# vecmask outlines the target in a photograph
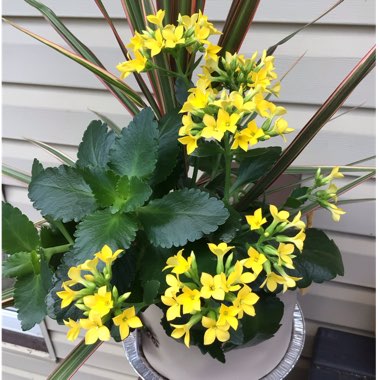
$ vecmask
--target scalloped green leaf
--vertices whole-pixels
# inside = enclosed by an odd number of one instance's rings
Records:
[[[93,258],[95,253],[97,252],[106,244],[114,250],[121,249],[127,249],[135,237],[138,227],[134,216],[122,213],[111,214],[108,210],[103,210],[87,216],[80,222],[74,235],[76,238],[73,250],[65,255],[65,263],[70,266],[79,264],[89,259]]]
[[[158,142],[158,128],[157,123],[154,119],[153,111],[149,108],[145,108],[134,118],[127,128],[123,128],[121,135],[116,141],[113,148],[110,153],[111,159],[109,164],[119,175],[123,176],[143,178],[151,175],[155,168],[157,160]]]
[[[82,141],[79,146],[77,155],[78,159],[76,163],[78,167],[96,167],[105,168],[109,160],[109,152],[111,147],[115,140],[115,136],[114,132],[108,130],[107,126],[99,120],[94,120],[89,125],[84,133]]]
[[[28,252],[18,252],[13,254],[3,261],[3,271],[2,273],[4,277],[21,277],[33,272],[33,266],[30,253]]]
[[[138,216],[143,226],[145,232],[148,238],[153,245],[168,248],[174,246],[178,247],[201,238],[204,234],[208,234],[215,231],[221,225],[225,222],[229,215],[228,210],[224,207],[224,203],[208,194],[197,189],[184,189],[172,192],[160,199],[154,200],[144,207],[138,209]]]
[[[51,287],[52,273],[46,261],[42,260],[39,274],[31,273],[25,276],[17,278],[15,285],[14,297],[15,299],[15,306],[18,310],[18,318],[21,322],[22,329],[25,331],[31,329],[36,324],[40,323],[47,313],[47,310],[45,302],[45,298]]]
[[[96,202],[91,190],[81,174],[77,169],[63,165],[56,168],[48,168],[31,181],[29,188],[29,197],[32,201],[35,208],[41,211],[43,215],[49,215],[56,219],[64,222],[73,221],[78,221],[96,209]]]
[[[32,222],[17,208],[8,203],[2,202],[2,247],[5,252],[11,254],[19,252],[28,252],[37,249],[39,245],[39,238],[38,233]]]

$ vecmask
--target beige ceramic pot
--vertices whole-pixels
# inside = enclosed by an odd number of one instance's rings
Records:
[[[284,314],[281,322],[281,326],[274,337],[255,346],[234,350],[226,353],[226,363],[221,363],[207,355],[203,355],[197,347],[192,346],[188,348],[182,343],[167,336],[160,324],[163,313],[157,306],[151,306],[144,314],[144,322],[152,331],[159,343],[158,347],[153,343],[152,339],[143,334],[143,352],[150,365],[163,376],[171,380],[230,380],[235,378],[241,380],[258,380],[270,373],[284,357],[289,345],[292,333],[293,314],[297,298],[297,292],[289,291],[279,297],[284,304]]]

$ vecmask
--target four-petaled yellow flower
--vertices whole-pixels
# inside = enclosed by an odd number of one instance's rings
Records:
[[[181,249],[177,254],[167,259],[166,265],[163,270],[165,270],[169,268],[173,268],[172,273],[178,274],[182,274],[188,272],[191,268],[192,257],[191,256],[187,258],[187,259],[182,256],[184,249]]]
[[[112,294],[108,291],[106,286],[102,286],[102,287],[98,289],[98,293],[94,295],[85,296],[83,299],[84,304],[90,309],[90,313],[97,313],[101,318],[109,313],[113,306]]]
[[[218,257],[222,257],[232,249],[236,247],[232,246],[229,246],[225,243],[223,242],[217,245],[212,243],[208,243],[208,248],[209,246],[210,251]]]
[[[96,256],[95,258],[91,260],[87,260],[82,264],[79,266],[81,270],[88,271],[89,271],[94,274],[98,272],[97,269],[97,267],[99,260]]]
[[[145,69],[146,67],[147,62],[147,58],[143,55],[137,50],[135,52],[136,58],[121,63],[116,66],[116,67],[121,73],[121,79],[125,79],[128,75],[134,72],[138,72],[139,73]]]
[[[104,245],[100,252],[96,253],[96,255],[95,256],[102,261],[107,264],[110,264],[117,259],[117,258],[123,251],[123,249],[121,249],[117,250],[113,253],[111,248],[107,245]]]
[[[196,289],[193,290],[186,286],[184,286],[182,290],[182,294],[181,294],[177,297],[178,303],[180,303],[183,307],[183,313],[185,314],[192,313],[195,311],[200,311],[201,309],[201,300],[200,302],[201,293]]]
[[[341,215],[347,214],[346,213],[345,211],[334,204],[330,203],[328,203],[328,207],[327,207],[330,212],[331,212],[332,218],[335,222],[339,222]]]
[[[71,304],[75,299],[77,295],[77,292],[68,287],[64,282],[62,285],[64,289],[64,291],[61,291],[57,292],[57,296],[62,299],[61,304],[61,308],[64,308]]]
[[[154,56],[159,54],[164,47],[165,43],[163,39],[162,33],[160,29],[157,29],[154,33],[154,38],[148,38],[145,42],[145,47],[151,50],[151,57],[155,57]]]
[[[200,279],[202,285],[201,292],[201,296],[206,299],[213,298],[217,300],[224,300],[225,295],[225,291],[223,289],[223,285],[221,275],[217,275],[213,276],[207,273],[203,272]]]
[[[174,329],[171,334],[172,337],[176,339],[180,339],[183,335],[184,337],[184,342],[187,347],[190,347],[190,330],[191,326],[188,322],[187,324],[179,325],[171,324],[172,327],[174,327]]]
[[[175,276],[171,274],[167,274],[169,275],[166,275],[166,282],[169,286],[170,287],[165,290],[165,296],[169,296],[170,297],[176,294],[183,286],[183,285],[179,279]]]
[[[67,339],[71,341],[72,341],[76,340],[80,332],[81,328],[79,323],[69,318],[69,320],[68,321],[64,320],[65,327],[66,326],[70,328],[68,332],[67,333]]]
[[[230,339],[230,335],[228,331],[230,327],[230,325],[226,323],[225,325],[217,325],[217,321],[211,318],[204,316],[202,318],[202,326],[206,328],[207,330],[205,331],[204,338],[204,345],[209,345],[213,343],[214,343],[215,339],[216,339],[221,342],[225,342],[229,340]]]
[[[263,218],[262,215],[262,210],[261,208],[256,210],[255,211],[253,215],[247,215],[246,218],[247,222],[249,225],[251,230],[255,230],[261,228],[261,226],[267,222],[266,218]]]
[[[166,291],[164,296],[161,296],[161,300],[164,305],[169,306],[169,307],[166,312],[166,319],[169,321],[181,316],[180,309],[181,309],[181,305],[178,301],[176,295],[171,295],[173,296],[166,295]]]
[[[198,135],[194,135],[190,134],[189,135],[179,138],[178,139],[178,140],[181,144],[186,145],[187,154],[190,155],[198,146],[198,139],[202,136]]]
[[[220,46],[209,43],[207,46],[204,58],[205,58],[205,60],[209,59],[213,61],[217,62],[219,58],[217,54],[222,48]]]
[[[269,272],[271,273],[268,273],[266,278],[260,287],[262,288],[263,287],[266,285],[268,290],[271,292],[274,292],[277,288],[278,285],[284,285],[286,282],[286,280],[281,276],[273,272]]]
[[[120,336],[122,340],[129,336],[129,332],[130,328],[138,328],[143,326],[143,325],[139,317],[137,316],[136,315],[134,306],[133,306],[129,308],[124,310],[123,312],[112,319],[115,325],[120,327],[119,328]]]
[[[277,207],[274,205],[270,205],[270,212],[273,218],[277,223],[282,222],[287,222],[290,215],[289,212],[282,210],[284,211],[278,211]]]
[[[162,33],[163,37],[165,40],[165,47],[168,48],[174,48],[179,44],[183,44],[185,43],[185,39],[183,38],[184,28],[182,25],[176,27],[173,25],[168,25],[163,29]]]
[[[263,265],[267,260],[267,258],[263,254],[258,252],[254,247],[249,247],[248,251],[247,251],[249,258],[244,260],[243,263],[244,267],[249,268],[254,272],[257,277],[260,274],[263,269]]]
[[[239,312],[238,308],[234,306],[227,306],[224,304],[222,304],[219,310],[219,317],[217,323],[218,326],[223,326],[227,324],[233,328],[235,330],[237,330],[238,326],[238,321],[237,317],[236,317]]]
[[[234,301],[232,305],[238,309],[238,318],[240,319],[243,317],[244,313],[249,315],[251,316],[255,316],[256,314],[255,310],[253,306],[259,300],[259,296],[256,294],[252,292],[251,288],[246,285],[244,285],[242,289],[239,292],[236,299]]]
[[[292,244],[288,244],[280,243],[277,249],[279,258],[279,259],[278,263],[281,267],[282,265],[290,269],[295,269],[293,263],[292,259],[296,256],[291,254],[294,252],[294,245]]]
[[[163,25],[163,20],[165,16],[165,10],[160,10],[162,9],[158,10],[156,14],[149,15],[147,16],[147,20],[151,23],[160,27],[164,26]]]
[[[87,330],[85,337],[85,344],[89,345],[95,343],[98,339],[102,341],[106,341],[110,340],[110,332],[107,327],[103,325],[100,315],[94,312],[88,319],[80,319],[80,326]]]

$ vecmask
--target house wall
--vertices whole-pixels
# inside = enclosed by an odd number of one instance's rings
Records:
[[[105,91],[101,84],[93,75],[69,60],[4,23],[3,31],[3,163],[29,172],[33,158],[38,157],[46,166],[59,164],[53,157],[24,140],[30,138],[50,143],[75,158],[76,148],[87,125],[95,117],[90,110],[106,114],[121,126],[126,126],[130,118],[119,103]],[[276,64],[280,75],[286,71],[294,61],[306,51],[306,55],[283,82],[281,102],[288,110],[287,118],[291,127],[299,131],[336,86],[375,42],[375,0],[347,0],[330,14],[279,48],[276,53]],[[315,227],[322,227],[341,249],[346,269],[345,275],[325,284],[312,286],[299,300],[306,319],[307,338],[302,357],[289,379],[305,379],[312,351],[313,339],[319,325],[372,336],[375,328],[375,214],[373,202],[345,205],[346,214],[338,224],[333,222],[326,211],[318,211],[315,216]],[[354,91],[340,112],[361,104],[361,107],[328,123],[297,160],[296,164],[343,165],[374,155],[375,120],[374,71]],[[267,0],[262,2],[241,51],[247,55],[268,47],[319,15],[335,1],[324,0]],[[115,64],[123,60],[112,35],[92,0],[45,0],[81,40],[89,46],[109,69],[116,74]],[[3,348],[3,374],[5,379],[43,379],[56,365],[44,354],[4,343]],[[126,360],[121,345],[107,342],[90,359],[74,379],[136,379]],[[54,31],[35,10],[20,0],[3,0],[4,16],[47,38],[65,45]],[[20,208],[34,220],[40,219],[38,213],[30,206],[25,185],[4,176],[3,185],[5,199]],[[73,346],[65,338],[65,329],[47,319],[48,329],[57,357],[64,358]],[[206,13],[220,30],[231,1],[207,0]],[[125,41],[131,36],[118,1],[105,1],[106,7]],[[374,198],[375,184],[372,179],[342,198]],[[127,81],[136,86],[132,78]]]

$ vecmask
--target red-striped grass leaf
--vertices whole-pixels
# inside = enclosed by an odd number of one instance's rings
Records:
[[[101,341],[97,341],[97,342],[91,345],[85,345],[84,338],[70,353],[55,369],[49,376],[46,380],[62,380],[71,379],[72,377],[80,368],[85,362],[96,350],[102,343]]]
[[[229,11],[223,30],[218,43],[222,48],[220,55],[222,55],[227,51],[233,54],[233,53],[238,52],[250,27],[255,14],[261,0],[234,0]]]
[[[2,19],[7,23],[24,33],[32,37],[78,63],[98,76],[103,79],[106,83],[111,85],[122,91],[127,98],[131,101],[131,108],[138,114],[138,110],[137,106],[142,107],[146,107],[146,105],[140,96],[134,92],[131,88],[118,78],[103,68],[72,52],[59,45],[40,36],[6,19]]]
[[[28,4],[40,11],[45,18],[74,51],[78,53],[82,57],[95,64],[105,69],[105,68],[93,52],[85,45],[64,25],[56,14],[49,8],[43,4],[35,0],[26,0]],[[127,97],[118,89],[113,86],[106,83],[102,78],[98,77],[98,78],[105,86],[121,103],[131,114],[136,114],[137,110],[131,100]]]
[[[5,165],[2,165],[2,174],[9,177],[17,180],[23,183],[28,184],[29,184],[31,180],[31,176],[23,172],[12,168]]]
[[[75,165],[75,161],[73,160],[68,156],[59,150],[55,148],[48,144],[35,140],[27,138],[25,138],[25,140],[43,149],[49,153],[63,163],[69,165],[69,166],[73,166]]]
[[[302,31],[311,25],[315,23],[329,13],[344,1],[345,0],[339,0],[322,14],[312,21],[308,23],[289,35],[284,38],[272,46],[267,49],[267,55],[272,55],[277,48],[279,46],[287,42],[288,41],[300,32]]]
[[[95,0],[95,2],[111,29],[119,46],[119,47],[123,54],[126,60],[130,60],[130,57],[124,43],[117,30],[101,0]],[[134,72],[133,74],[142,92],[146,98],[148,102],[158,117],[161,115],[161,111],[158,106],[156,102],[144,80],[140,74]]]
[[[374,170],[374,167],[370,166],[366,167],[358,166],[353,166],[349,165],[343,166],[335,165],[337,166],[323,166],[309,165],[307,166],[292,166],[287,169],[284,173],[287,174],[311,174],[315,173],[318,169],[321,169],[322,174],[323,173],[331,171],[334,167],[339,166],[339,172],[345,173],[350,172],[366,172]]]
[[[282,154],[279,159],[268,173],[258,181],[248,193],[242,197],[237,206],[239,209],[243,209],[263,193],[290,165],[298,156],[320,130],[342,105],[346,99],[366,75],[372,70],[375,65],[375,60],[376,50],[374,46],[340,84],[299,133],[288,147]]]

